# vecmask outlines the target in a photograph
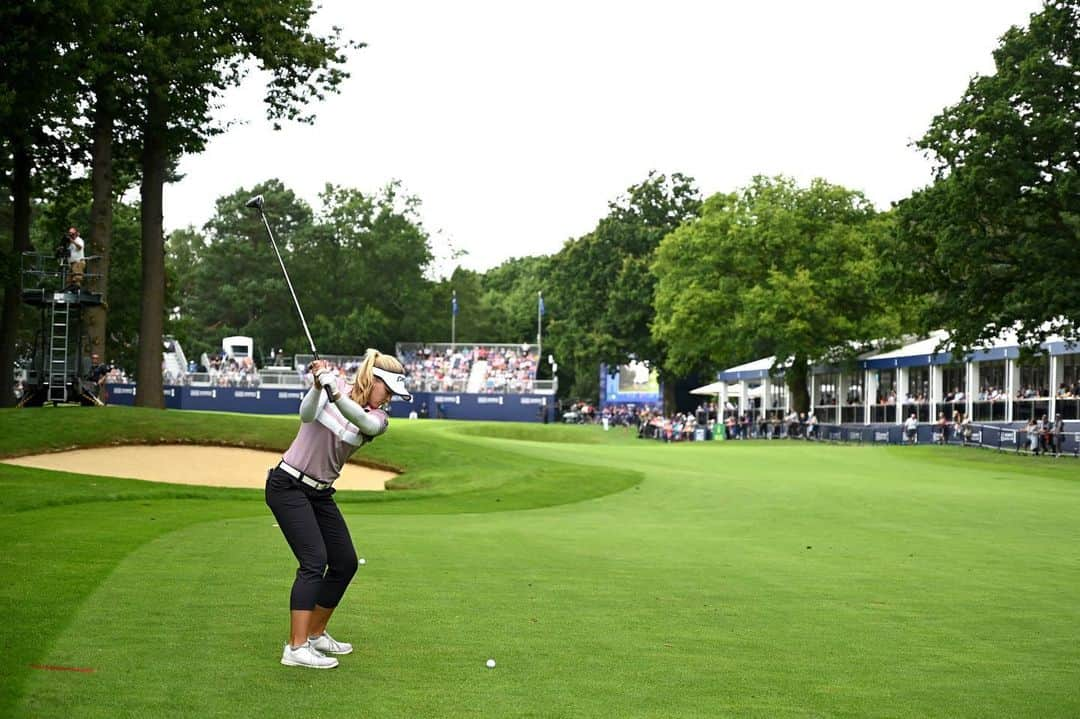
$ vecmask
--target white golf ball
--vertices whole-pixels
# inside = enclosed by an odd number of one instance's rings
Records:
[[[493,659],[488,659],[486,663],[487,668],[495,668],[496,664],[495,660]]]
[[[365,565],[366,563],[366,559],[364,558],[359,558],[358,560],[358,564],[361,565]]]

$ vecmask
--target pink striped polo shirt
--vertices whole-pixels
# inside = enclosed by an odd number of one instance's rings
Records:
[[[302,423],[296,437],[282,458],[286,463],[312,477],[325,482],[331,482],[338,477],[345,462],[359,447],[343,441],[333,432],[317,420]],[[334,424],[340,426],[353,433],[360,433],[359,428],[347,420],[335,406],[326,401],[325,396],[321,400],[322,406],[321,412],[327,414]],[[388,425],[388,416],[384,410],[375,408],[367,410],[373,417],[381,421],[382,430],[376,434],[384,433]],[[338,390],[346,395],[349,389],[344,379],[338,378]],[[361,435],[366,443],[372,440],[373,436]]]

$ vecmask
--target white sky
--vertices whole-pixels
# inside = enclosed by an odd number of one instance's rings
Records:
[[[568,238],[586,234],[607,211],[607,203],[655,170],[692,175],[705,196],[745,185],[754,174],[786,174],[805,182],[816,176],[862,191],[882,209],[930,181],[930,164],[911,146],[942,108],[959,100],[971,75],[993,73],[992,51],[1009,25],[1025,25],[1040,0],[822,0],[628,1],[473,2],[325,0],[316,25],[341,25],[346,36],[369,45],[351,56],[343,92],[318,105],[315,126],[289,125],[275,133],[265,119],[257,76],[228,96],[219,116],[240,123],[210,142],[205,152],[182,160],[183,181],[165,188],[166,231],[209,220],[217,197],[275,176],[314,206],[326,181],[372,192],[395,177],[423,201],[422,218],[440,255],[449,243],[468,253],[460,263],[482,271],[510,257],[555,253]]]

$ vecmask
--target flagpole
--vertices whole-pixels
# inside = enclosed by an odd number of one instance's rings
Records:
[[[542,308],[543,306],[542,291],[538,291],[537,327],[537,340],[538,346],[537,369],[537,375],[539,375],[539,367],[542,361],[542,317],[543,313]]]
[[[454,351],[456,343],[456,316],[457,312],[456,289],[452,293],[452,327],[451,350]]]

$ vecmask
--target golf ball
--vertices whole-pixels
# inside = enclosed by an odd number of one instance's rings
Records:
[[[358,560],[358,564],[361,565],[365,565],[366,563],[366,559],[364,558],[359,558]]]
[[[489,668],[493,668],[497,665],[494,659],[488,659],[485,665]]]

